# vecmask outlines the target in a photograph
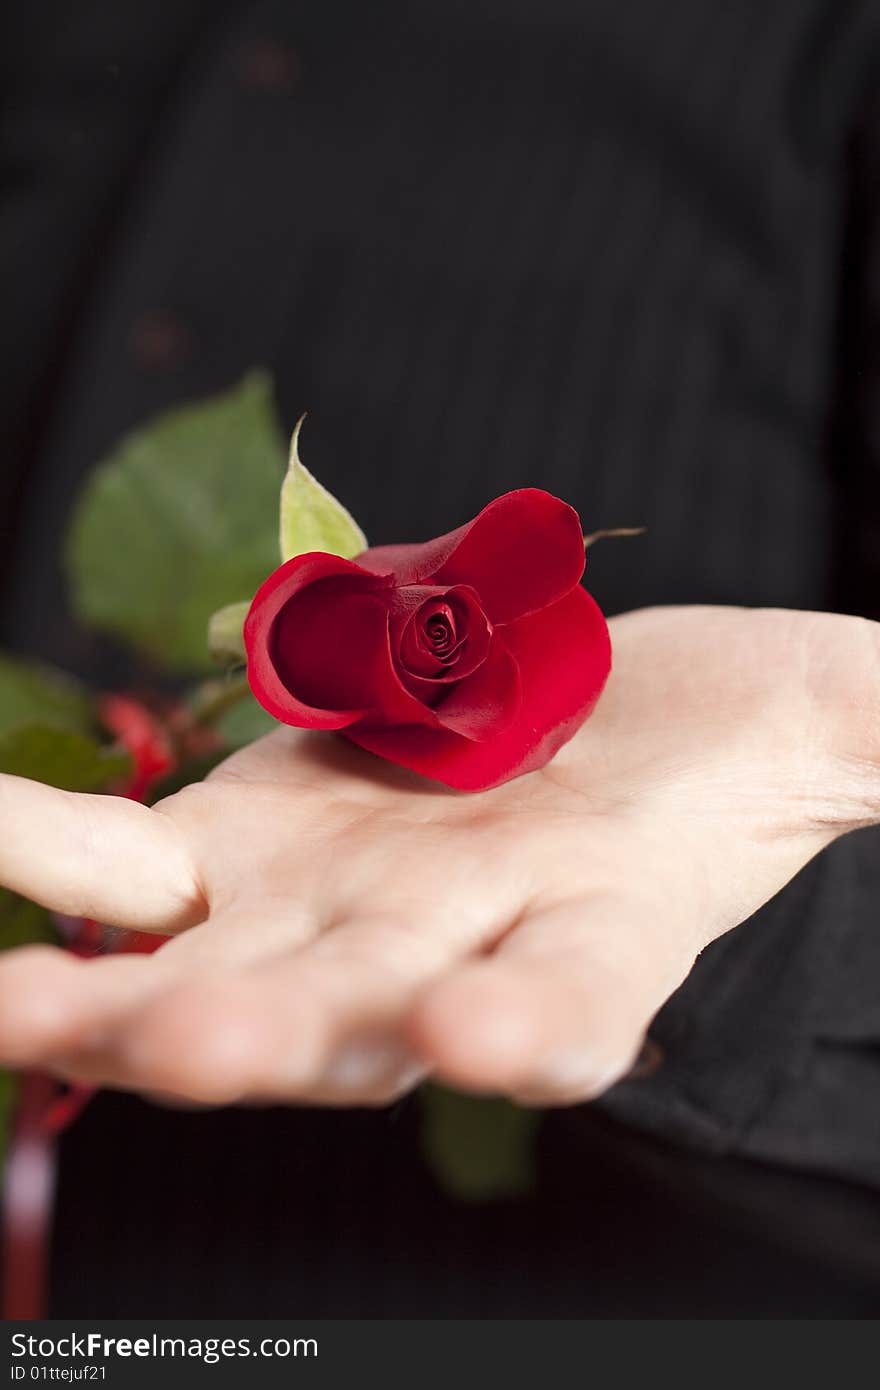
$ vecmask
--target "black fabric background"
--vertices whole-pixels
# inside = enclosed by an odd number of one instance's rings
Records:
[[[386,0],[382,3],[88,3],[70,9],[53,3],[14,7],[3,21],[0,249],[4,278],[1,641],[117,684],[148,677],[70,622],[57,560],[70,503],[83,476],[123,430],[166,404],[224,387],[258,361],[274,369],[287,423],[309,407],[308,462],[355,512],[373,542],[429,535],[456,525],[495,494],[526,482],[544,486],[577,504],[588,528],[645,522],[646,539],[591,555],[591,588],[610,613],[647,603],[699,601],[876,611],[880,526],[878,384],[877,82],[880,10],[876,1],[745,0],[737,6],[562,0]],[[864,831],[837,844],[753,920],[710,948],[654,1026],[667,1058],[657,1077],[616,1087],[605,1106],[619,1120],[704,1152],[745,1156],[880,1185],[880,940],[876,931],[880,835]],[[394,1117],[152,1117],[136,1102],[106,1098],[68,1139],[62,1188],[58,1312],[104,1311],[113,1275],[80,1279],[72,1248],[86,1240],[82,1212],[169,1209],[166,1173],[197,1164],[209,1135],[222,1202],[176,1211],[179,1312],[252,1311],[232,1295],[243,1251],[250,1250],[249,1285],[283,1300],[293,1234],[282,1219],[286,1169],[264,1164],[265,1145],[317,1146],[341,1184],[358,1180],[358,1146],[378,1142],[383,1156],[358,1190],[393,1222],[393,1192],[374,1190],[392,1143]],[[557,1211],[579,1212],[604,1147],[629,1143],[611,1122],[580,1111],[547,1123]],[[163,1176],[158,1185],[89,1167],[116,1127],[133,1128]],[[550,1261],[546,1202],[528,1240],[496,1245],[497,1296],[521,1311],[539,1296],[512,1272],[536,1240]],[[273,1201],[219,1246],[205,1224],[234,1222],[222,1165],[250,1190],[274,1173]],[[647,1158],[635,1166],[662,1213],[665,1186],[694,1188],[693,1169],[670,1153],[664,1180]],[[423,1244],[438,1237],[434,1217],[423,1227],[414,1297],[446,1307]],[[325,1311],[344,1314],[368,1302],[328,1280]],[[583,1292],[584,1245],[551,1286]],[[407,1297],[368,1262],[380,1308]],[[496,1217],[479,1216],[462,1242],[475,1250]],[[819,1189],[808,1184],[793,1209],[812,1213]],[[469,1278],[464,1307],[491,1308]],[[652,1297],[619,1275],[642,1312]],[[703,1296],[681,1275],[681,1299]],[[226,1294],[207,1271],[228,1270]]]

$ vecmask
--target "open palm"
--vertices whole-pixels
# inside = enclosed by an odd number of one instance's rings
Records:
[[[429,1071],[457,1085],[551,1103],[585,1099],[605,1089],[632,1064],[650,1020],[711,939],[748,917],[836,835],[878,818],[880,731],[868,697],[880,674],[880,646],[874,626],[856,619],[782,611],[670,607],[629,614],[611,623],[616,667],[593,718],[547,768],[482,794],[457,794],[381,762],[336,737],[281,729],[230,758],[209,777],[149,810],[121,799],[69,794],[10,777],[0,777],[0,881],[55,909],[175,937],[152,956],[114,955],[82,962],[55,948],[27,947],[0,958],[0,1060],[46,1067],[64,1076],[210,1102],[279,1099],[351,1104],[390,1100]]]

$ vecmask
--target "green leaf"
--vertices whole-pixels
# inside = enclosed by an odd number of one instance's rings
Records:
[[[17,1093],[17,1078],[13,1073],[6,1071],[0,1071],[0,1166],[4,1163],[11,1129]]]
[[[284,471],[284,447],[268,374],[258,370],[224,394],[170,410],[127,435],[93,475],[77,505],[66,553],[75,609],[81,619],[130,642],[162,664],[175,669],[199,671],[211,667],[204,634],[211,614],[253,592],[277,565],[276,527],[278,488]]]
[[[450,1195],[465,1201],[481,1201],[513,1197],[529,1191],[534,1182],[534,1142],[540,1117],[538,1112],[521,1108],[503,1099],[468,1096],[431,1084],[421,1088],[423,1149],[427,1163],[440,1186]]]
[[[221,665],[232,667],[246,664],[246,652],[242,628],[251,604],[247,601],[229,604],[216,612],[210,619],[208,629],[208,646],[212,658]]]
[[[92,727],[91,700],[86,688],[61,672],[0,653],[0,735],[23,724],[44,723],[54,727],[86,731]]]
[[[279,727],[278,723],[263,709],[252,695],[248,695],[241,701],[229,709],[218,722],[216,727],[231,748],[243,747]]]
[[[280,544],[282,562],[309,551],[322,551],[351,559],[368,547],[366,538],[351,515],[334,496],[317,481],[299,459],[298,440],[304,417],[300,417],[292,436],[288,469],[281,490],[280,525]]]
[[[55,942],[57,938],[50,913],[44,908],[6,889],[0,889],[0,951],[14,948],[25,944]]]
[[[0,735],[0,772],[25,777],[71,791],[101,791],[122,779],[131,768],[128,755],[116,749],[102,748],[93,738],[75,731],[57,729],[47,725],[26,725]]]

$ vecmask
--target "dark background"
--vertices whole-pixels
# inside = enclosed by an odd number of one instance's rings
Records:
[[[608,612],[660,601],[764,604],[876,613],[880,562],[880,224],[878,220],[880,8],[871,0],[744,0],[736,6],[642,0],[385,0],[381,3],[83,0],[7,5],[0,24],[0,262],[3,278],[0,642],[118,687],[152,676],[70,621],[58,559],[68,512],[83,477],[123,431],[164,406],[226,387],[257,362],[273,369],[286,424],[309,408],[307,460],[378,542],[446,531],[498,493],[531,482],[572,500],[588,528],[647,523],[646,539],[591,555],[592,588]],[[63,1142],[53,1302],[56,1315],[222,1315],[864,1316],[876,1308],[880,1150],[880,951],[876,930],[880,842],[872,831],[839,843],[755,919],[712,947],[654,1027],[666,1060],[656,1076],[615,1087],[604,1108],[551,1116],[544,1125],[537,1194],[519,1203],[469,1209],[440,1196],[420,1162],[414,1102],[378,1114],[245,1111],[204,1116],[159,1111],[131,1098],[103,1096]]]

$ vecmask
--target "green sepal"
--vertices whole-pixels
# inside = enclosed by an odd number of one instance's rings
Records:
[[[213,660],[226,668],[235,668],[246,664],[246,653],[243,632],[243,627],[250,605],[248,600],[227,605],[213,614],[208,624],[208,647]]]
[[[282,562],[306,552],[320,551],[351,559],[367,548],[367,539],[349,512],[309,471],[299,458],[298,439],[305,415],[297,423],[291,439],[288,469],[282,485],[280,507],[280,546]]]

